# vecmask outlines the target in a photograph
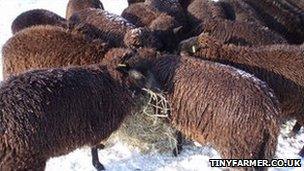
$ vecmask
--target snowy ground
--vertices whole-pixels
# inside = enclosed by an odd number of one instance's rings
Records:
[[[174,171],[195,170],[220,170],[218,169],[210,169],[208,159],[213,158],[220,158],[216,151],[208,147],[192,146],[185,146],[182,154],[177,157],[174,157],[170,154],[146,154],[144,155],[135,150],[131,151],[129,147],[122,142],[118,141],[114,146],[106,149],[99,152],[100,160],[105,166],[107,170],[154,170],[161,171],[170,170]],[[0,45],[1,47],[11,35],[10,28],[11,23],[15,17],[24,11],[37,8],[42,8],[50,10],[64,17],[67,0],[0,0],[0,14],[1,18],[0,29]],[[75,151],[65,156],[51,159],[48,161],[46,171],[52,171],[62,170],[69,171],[94,171],[91,161],[90,150],[87,148],[83,148]],[[304,144],[304,132],[302,128],[301,134],[293,138],[286,138],[287,133],[291,128],[293,122],[284,125],[281,131],[276,158],[291,159],[300,158],[297,154]],[[111,12],[119,14],[127,5],[126,0],[103,0],[104,7]],[[283,170],[299,171],[304,169],[303,168],[271,168],[272,171]],[[2,78],[2,68],[0,71],[0,81]]]

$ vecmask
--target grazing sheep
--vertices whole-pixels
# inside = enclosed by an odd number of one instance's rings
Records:
[[[175,31],[176,37],[179,41],[184,39],[188,30],[188,22],[186,16],[185,10],[181,6],[178,1],[174,0],[172,1],[154,0],[150,0],[143,3],[138,3],[131,5],[124,10],[121,15],[126,19],[138,27],[148,27],[153,30],[157,30],[155,27],[155,23],[162,23],[162,31],[164,31],[165,26],[167,32],[176,29]],[[164,34],[159,37],[165,37],[168,36]],[[153,27],[154,24],[154,29]]]
[[[104,10],[103,4],[99,1],[101,0],[69,0],[68,5],[67,3],[66,14],[66,19],[68,19],[75,13],[80,11],[84,9],[91,8],[101,9]]]
[[[130,85],[144,86],[139,73],[135,79],[131,75],[125,78],[125,73],[121,73],[112,68],[106,69],[102,66],[96,65],[90,65],[92,66],[69,68],[37,70],[11,77],[0,85],[0,104],[1,108],[0,113],[0,124],[3,131],[0,132],[0,170],[44,170],[46,162],[49,158],[67,154],[76,149],[84,146],[88,146],[92,147],[93,165],[99,170],[104,170],[103,165],[98,161],[97,146],[102,140],[106,140],[114,131],[118,129],[125,117],[134,112],[141,103],[137,103],[136,98],[129,89]]]
[[[70,22],[75,23],[85,23],[95,27],[100,30],[103,34],[101,36],[103,40],[107,40],[106,42],[116,47],[125,47],[123,46],[132,47],[136,46],[145,47],[150,47],[161,48],[162,46],[159,42],[155,34],[151,31],[147,29],[143,28],[137,28],[132,24],[125,19],[120,16],[108,12],[103,10],[89,8],[74,14],[69,20]],[[146,44],[136,44],[136,45],[125,43],[123,39],[128,40],[125,36],[129,32],[128,36],[132,36],[132,38],[138,39]],[[146,40],[142,40],[146,36],[150,38]],[[150,40],[153,42],[146,41]],[[127,42],[132,42],[131,40]]]
[[[121,15],[122,17],[126,19],[133,24],[138,27],[142,27],[149,26],[151,22],[157,18],[158,16],[162,14],[162,13],[144,3],[137,3],[129,6],[125,9],[123,11]]]
[[[279,130],[279,126],[278,115],[280,111],[276,98],[266,84],[253,76],[244,72],[231,67],[207,61],[199,60],[184,56],[163,55],[161,57],[150,59],[144,56],[137,56],[136,60],[131,57],[124,61],[128,68],[134,69],[145,73],[150,70],[162,87],[171,106],[170,123],[188,137],[197,141],[203,144],[210,144],[220,153],[223,158],[244,159],[271,159],[275,152]]]
[[[273,0],[262,0],[258,1],[254,0],[245,0],[245,2],[251,6],[258,12],[255,13],[259,14],[259,18],[271,29],[279,33],[285,37],[289,43],[296,44],[300,44],[304,42],[304,16],[303,9],[300,9],[293,5],[288,2],[288,0],[279,0],[281,1]]]
[[[127,67],[126,68],[138,70],[145,74],[148,71],[153,74],[158,82],[159,82],[169,101],[172,109],[169,116],[171,124],[188,137],[197,141],[202,144],[209,144],[215,148],[220,153],[223,158],[244,159],[271,159],[275,152],[279,130],[279,126],[278,115],[280,111],[278,105],[278,101],[266,84],[253,76],[235,68],[207,61],[205,61],[184,56],[164,55],[160,57],[150,59],[144,56],[129,57],[124,63]]]
[[[4,79],[13,74],[18,74],[29,69],[42,68],[42,67],[47,68],[74,65],[86,65],[100,62],[108,50],[108,45],[97,40],[98,41],[89,41],[79,34],[73,34],[63,28],[52,26],[37,26],[28,28],[16,34],[6,42],[2,50],[4,72],[3,70]]]
[[[280,102],[282,109],[281,117],[285,120],[295,118],[302,127],[304,124],[304,57],[304,46],[288,45],[275,45],[252,47],[243,47],[231,45],[224,45],[208,35],[201,34],[195,41],[194,39],[186,44],[181,45],[182,50],[188,51],[192,45],[195,46],[196,52],[192,53],[196,57],[231,65],[253,74],[257,77],[266,82],[274,91]]]
[[[224,43],[231,44],[229,43],[240,45],[261,45],[276,44],[280,44],[287,43],[285,39],[278,34],[273,32],[266,27],[253,23],[234,21],[215,19],[207,20],[201,24],[200,28],[196,28],[196,33],[193,35],[197,35],[203,32],[207,33],[216,38]]]
[[[31,10],[21,13],[13,22],[11,28],[13,34],[28,27],[34,26],[37,25],[53,25],[57,26],[66,27],[67,25],[66,20],[60,16],[50,11],[42,9],[33,9],[35,10]]]

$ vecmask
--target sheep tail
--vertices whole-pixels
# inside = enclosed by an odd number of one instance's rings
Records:
[[[277,121],[277,119],[271,119],[269,123],[268,128],[263,134],[263,142],[261,145],[260,150],[257,157],[260,159],[266,159],[270,161],[274,157],[278,141],[279,129],[279,125]]]
[[[268,88],[268,86],[264,83],[262,83],[262,90],[268,98],[269,100],[265,103],[264,104],[265,114],[267,113],[267,115],[265,115],[264,121],[265,126],[262,133],[260,134],[263,134],[263,141],[259,149],[258,156],[257,154],[258,159],[263,159],[272,160],[275,154],[277,146],[278,141],[278,137],[280,132],[281,119],[279,117],[281,112],[280,104],[272,89]]]

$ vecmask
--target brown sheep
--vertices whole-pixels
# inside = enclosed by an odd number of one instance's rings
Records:
[[[133,85],[144,85],[140,77],[133,78],[131,73],[130,77],[125,78],[125,73],[121,73],[110,67],[108,71],[104,66],[96,65],[91,66],[40,70],[36,70],[21,74],[10,78],[1,84],[0,89],[0,125],[2,129],[0,133],[0,170],[10,171],[15,170],[36,170],[43,171],[45,167],[46,162],[49,158],[64,155],[76,149],[84,146],[88,146],[92,147],[93,164],[97,170],[104,170],[103,165],[98,161],[97,146],[102,140],[106,140],[114,131],[118,129],[125,117],[139,109],[137,99],[129,89]]]
[[[80,11],[84,9],[91,8],[101,9],[104,10],[103,4],[99,1],[101,0],[69,0],[68,5],[67,3],[66,14],[66,19],[68,19],[75,13]]]
[[[288,0],[279,0],[281,1],[273,0],[262,0],[258,1],[254,0],[245,0],[246,4],[247,3],[255,9],[259,15],[259,18],[271,29],[281,34],[287,39],[289,43],[295,44],[299,44],[303,43],[304,39],[304,16],[303,9],[300,9],[293,5],[288,2]]]
[[[149,57],[137,55],[136,58],[130,57],[124,61],[126,68],[138,70],[143,73],[150,71],[155,76],[171,105],[170,120],[171,124],[188,137],[197,141],[202,144],[209,144],[217,150],[223,158],[244,159],[271,159],[275,152],[279,130],[279,125],[278,116],[280,111],[276,97],[273,94],[271,89],[263,82],[251,75],[232,67],[210,62],[183,56],[165,55],[149,58]]]
[[[180,3],[176,0],[171,1],[157,0],[148,0],[143,3],[139,3],[133,4],[128,7],[123,11],[121,15],[126,19],[138,27],[147,27],[153,30],[160,30],[164,31],[165,26],[166,28],[166,32],[171,31],[176,34],[175,38],[179,41],[184,39],[189,28],[186,14]],[[163,23],[161,29],[158,29],[158,27],[155,27],[155,23]],[[159,37],[164,37],[169,36],[164,34]],[[157,25],[160,26],[160,24]]]
[[[2,50],[3,63],[4,71],[3,69],[4,78],[6,78],[10,75],[14,74],[18,74],[29,69],[41,68],[42,67],[48,68],[73,65],[86,65],[100,62],[108,50],[107,44],[97,41],[89,41],[79,34],[73,34],[63,28],[52,26],[37,26],[28,28],[16,34],[6,42]]]
[[[261,45],[276,44],[280,44],[287,43],[285,39],[278,34],[273,32],[266,27],[262,26],[258,24],[245,22],[225,20],[215,19],[209,19],[202,23],[196,30],[195,36],[203,32],[211,35],[220,40],[224,43],[231,44],[229,43],[240,45]]]
[[[188,44],[182,44],[180,49],[187,51],[194,45],[196,50],[193,54],[196,57],[231,65],[253,74],[257,77],[266,82],[274,91],[280,102],[282,109],[282,113],[281,117],[285,120],[295,118],[303,127],[304,123],[304,55],[304,46],[288,45],[275,45],[252,47],[245,47],[222,44],[212,37],[204,34],[202,34],[196,39],[191,40]]]
[[[98,9],[89,8],[74,14],[69,20],[72,23],[85,23],[95,27],[102,33],[101,37],[108,43],[116,47],[132,47],[136,46],[145,47],[145,46],[150,47],[154,47],[160,49],[162,48],[162,46],[155,34],[151,31],[147,29],[143,28],[137,28],[127,20],[118,15],[110,13],[106,11]],[[126,43],[124,40],[132,39],[137,39],[141,41],[146,43],[145,44],[139,45],[127,44],[133,41],[130,40]],[[129,39],[124,36],[129,32],[128,36],[132,36]],[[143,39],[148,35],[149,39],[145,40]],[[139,33],[138,30],[142,30]],[[151,40],[150,42],[146,40]]]
[[[13,34],[28,27],[38,25],[52,25],[64,27],[67,27],[67,22],[65,19],[58,15],[50,11],[42,9],[33,9],[35,10],[31,10],[21,13],[13,22],[11,28]]]

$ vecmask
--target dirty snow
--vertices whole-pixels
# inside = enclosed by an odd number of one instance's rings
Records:
[[[122,142],[118,141],[115,145],[99,152],[101,162],[105,165],[106,169],[112,171],[122,170],[126,171],[130,170],[152,170],[163,171],[167,170],[178,171],[219,170],[221,169],[209,168],[209,158],[219,158],[218,152],[209,147],[204,147],[192,145],[185,146],[182,154],[177,157],[172,157],[171,153],[165,154],[142,154],[138,151],[131,151],[128,146]],[[1,18],[0,27],[0,45],[2,46],[11,35],[10,30],[11,23],[16,16],[27,10],[38,8],[42,8],[50,10],[64,17],[67,0],[0,0],[0,14]],[[47,163],[46,171],[53,171],[64,170],[67,171],[93,171],[95,170],[91,164],[90,148],[81,148],[65,156],[50,159]],[[290,122],[284,125],[280,136],[276,158],[290,159],[300,158],[297,154],[304,144],[304,132],[302,128],[301,133],[294,138],[285,138],[294,123],[295,122]],[[103,0],[104,7],[111,12],[118,14],[127,6],[127,0]],[[297,171],[303,170],[303,166],[302,168],[271,168],[272,171],[284,170]],[[0,75],[0,79],[2,79],[2,69]]]

